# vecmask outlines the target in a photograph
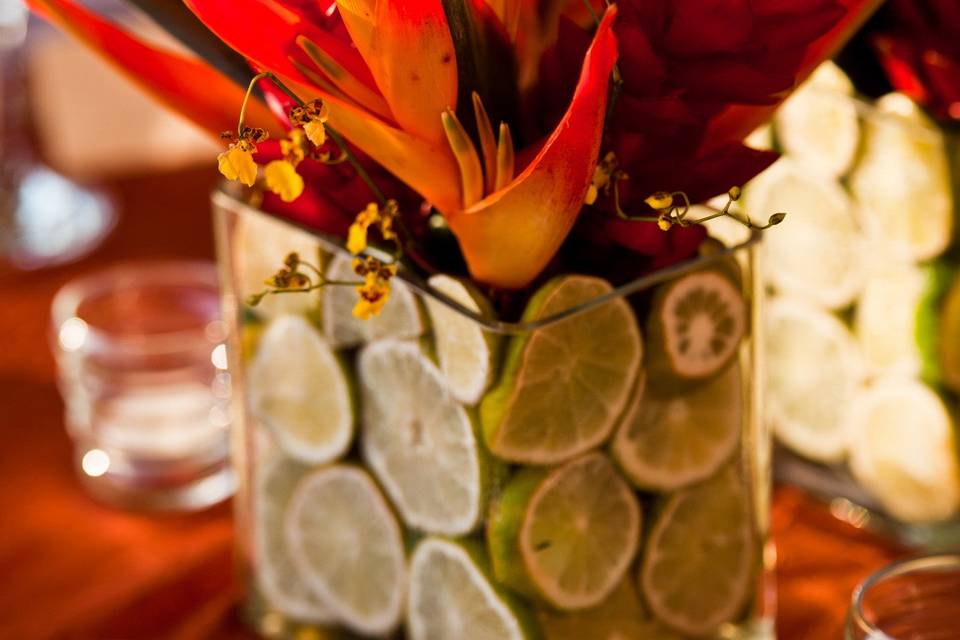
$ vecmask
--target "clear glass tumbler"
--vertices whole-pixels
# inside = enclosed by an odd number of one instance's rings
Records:
[[[340,240],[305,231],[218,192],[214,198],[234,382],[239,485],[235,511],[248,619],[266,637],[372,637],[421,639],[772,638],[768,540],[769,438],[758,417],[761,393],[755,383],[756,300],[752,237],[730,249],[708,239],[699,257],[616,287],[600,278],[579,273],[557,276],[531,297],[520,320],[497,318],[478,289],[457,277],[400,270],[382,314],[365,321],[353,317],[354,286],[268,296],[255,306],[246,304],[292,252],[330,280],[357,279]]]
[[[75,444],[77,470],[86,487],[96,496],[108,502],[134,508],[191,509],[207,507],[233,494],[234,482],[228,459],[230,377],[226,370],[226,324],[220,320],[216,266],[208,262],[162,261],[123,264],[89,274],[67,284],[55,297],[52,309],[52,340],[59,371],[59,384],[65,404],[65,424]]]
[[[854,592],[847,620],[846,640],[955,640],[960,633],[960,554],[952,553],[918,557],[891,564],[866,579]]]

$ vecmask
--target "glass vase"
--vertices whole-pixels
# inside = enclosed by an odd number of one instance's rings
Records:
[[[744,204],[749,214],[773,209],[789,212],[785,221],[765,242],[764,281],[768,288],[766,362],[768,374],[767,418],[778,442],[775,467],[778,479],[801,486],[826,500],[835,515],[859,527],[868,527],[911,545],[933,548],[955,547],[960,539],[960,470],[955,416],[960,404],[960,257],[956,240],[957,135],[934,122],[905,95],[892,93],[873,101],[858,96],[840,69],[828,64],[783,106],[773,121],[773,143],[784,156],[744,188]]]
[[[381,315],[363,321],[353,316],[354,286],[332,285],[311,292],[268,295],[256,307],[246,304],[292,252],[334,281],[357,280],[341,242],[268,216],[222,191],[213,195],[226,317],[232,325],[229,364],[233,383],[238,537],[247,619],[265,637],[373,637],[452,640],[524,638],[772,638],[771,559],[768,546],[769,438],[759,419],[754,248],[760,234],[733,248],[708,239],[698,257],[615,288],[598,277],[574,274],[555,278],[538,289],[515,321],[498,320],[477,287],[441,273],[428,278],[401,268]]]

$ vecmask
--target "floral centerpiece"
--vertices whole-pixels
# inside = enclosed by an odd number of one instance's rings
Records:
[[[299,0],[134,1],[194,53],[189,57],[155,47],[68,0],[32,0],[35,8],[102,51],[179,111],[226,139],[219,171],[252,190],[214,194],[228,317],[236,331],[231,368],[239,390],[237,460],[243,482],[237,504],[250,616],[265,635],[439,638],[654,638],[770,635],[771,609],[764,596],[768,444],[757,421],[758,394],[753,384],[755,279],[750,246],[784,215],[770,210],[758,224],[732,208],[742,184],[778,157],[741,142],[822,59],[829,56],[878,3],[867,0],[636,2]],[[726,247],[704,225],[719,221],[737,223],[750,237]],[[722,206],[701,213],[691,205],[726,193]]]

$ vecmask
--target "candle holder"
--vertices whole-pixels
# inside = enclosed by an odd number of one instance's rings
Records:
[[[65,425],[74,442],[77,471],[84,485],[97,498],[118,506],[149,509],[200,509],[223,500],[234,492],[234,483],[228,460],[230,374],[226,370],[226,324],[219,319],[217,269],[208,262],[162,261],[119,265],[75,279],[58,292],[52,306],[52,343],[58,366],[60,388],[65,404]]]

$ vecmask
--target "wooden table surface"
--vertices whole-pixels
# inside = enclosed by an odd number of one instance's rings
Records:
[[[198,514],[169,516],[123,512],[98,504],[83,493],[74,475],[70,446],[62,425],[62,404],[55,385],[55,368],[48,344],[49,305],[55,290],[79,273],[120,260],[163,257],[212,258],[212,237],[207,194],[217,178],[212,170],[200,169],[119,181],[108,186],[120,206],[120,223],[112,235],[93,255],[73,265],[30,273],[1,272],[0,286],[0,510],[0,639],[37,640],[46,638],[107,639],[236,639],[252,637],[235,618],[239,595],[232,585],[232,525],[228,504]],[[784,640],[828,640],[841,637],[842,621],[851,590],[858,581],[903,552],[893,546],[833,519],[824,507],[793,489],[781,488],[775,493],[773,523],[779,563],[777,575],[778,637]]]

